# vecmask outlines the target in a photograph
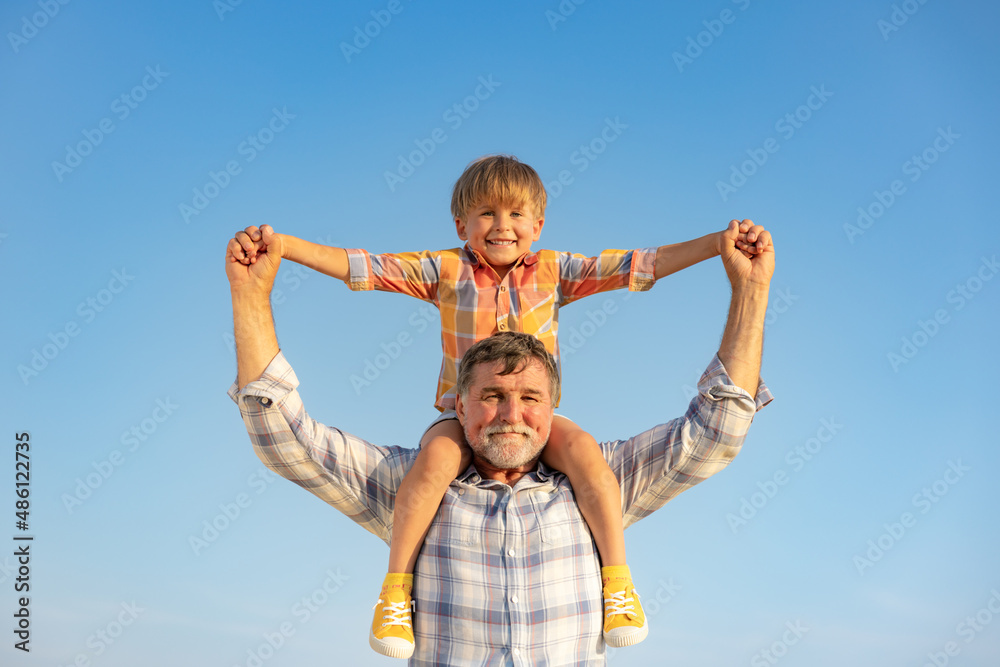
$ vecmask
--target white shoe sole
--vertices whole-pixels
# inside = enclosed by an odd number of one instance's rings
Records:
[[[604,632],[604,639],[607,645],[617,648],[628,647],[640,643],[647,637],[649,629],[648,622],[639,628],[616,628],[609,632]]]
[[[407,659],[412,656],[415,647],[414,643],[395,637],[384,639],[376,638],[370,630],[369,639],[369,643],[372,649],[378,653],[392,658]]]

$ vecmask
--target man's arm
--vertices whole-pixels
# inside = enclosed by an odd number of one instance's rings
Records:
[[[620,480],[626,526],[656,510],[676,495],[723,469],[739,451],[755,412],[773,398],[765,385],[759,381],[764,321],[768,289],[774,266],[774,253],[769,232],[749,221],[734,221],[718,238],[718,248],[732,287],[729,315],[718,353],[699,382],[698,391],[684,416],[627,440],[603,445],[610,465]],[[753,252],[741,249],[741,236],[755,247]]]
[[[730,308],[718,355],[734,383],[748,392],[751,396],[756,394],[761,364],[764,322],[768,298],[769,286],[774,269],[774,248],[770,233],[749,220],[739,221],[733,220],[727,229],[718,237],[718,248],[732,288]],[[756,253],[750,253],[740,247],[741,230],[749,223],[749,227],[745,234],[746,242],[755,245]]]
[[[296,390],[297,379],[278,348],[269,301],[281,257],[278,239],[258,253],[256,261],[247,265],[235,259],[231,247],[227,251],[226,270],[230,283],[233,307],[238,373],[237,381],[229,393],[239,406],[256,453],[268,468],[308,490],[384,540],[388,541],[396,490],[406,470],[412,464],[413,450],[377,447],[341,431],[324,426],[309,417]]]

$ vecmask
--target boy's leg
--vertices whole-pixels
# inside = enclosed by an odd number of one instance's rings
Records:
[[[621,506],[621,492],[617,479],[607,463],[595,439],[569,419],[556,415],[553,420],[550,438],[541,455],[542,461],[548,466],[566,474],[573,488],[580,509],[592,533],[604,566],[626,565],[626,559]]]
[[[404,477],[397,492],[393,520],[388,573],[412,573],[416,559],[427,531],[451,482],[469,466],[473,457],[466,443],[462,427],[455,418],[434,424],[424,435],[420,443],[421,449],[412,467]]]
[[[371,647],[380,654],[398,658],[409,658],[415,648],[412,624],[412,572],[424,538],[450,483],[471,464],[472,455],[464,440],[464,434],[457,420],[452,419],[435,423],[424,435],[421,441],[421,449],[414,463],[397,490],[390,547],[389,568],[376,606],[369,639]]]
[[[629,646],[642,641],[648,635],[648,624],[634,588],[626,561],[620,485],[607,463],[595,439],[568,419],[556,415],[553,421],[549,440],[540,457],[546,465],[566,474],[574,490],[579,508],[591,531],[602,560],[602,582],[605,601],[604,638],[609,645],[617,647]]]

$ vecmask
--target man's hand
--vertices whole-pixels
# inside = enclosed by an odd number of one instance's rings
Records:
[[[282,257],[283,244],[281,235],[275,234],[269,225],[264,225],[259,228],[251,226],[236,234],[227,247],[226,272],[232,289],[254,289],[269,294]]]
[[[734,291],[746,287],[759,287],[767,290],[774,270],[774,249],[770,233],[761,226],[753,224],[751,220],[732,220],[727,229],[718,235],[719,253]]]

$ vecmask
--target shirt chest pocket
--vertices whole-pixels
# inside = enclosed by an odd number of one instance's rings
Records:
[[[520,331],[537,335],[552,332],[555,309],[555,290],[541,291],[529,288],[519,288],[518,293],[518,299],[520,327]]]
[[[578,526],[571,516],[566,499],[567,494],[559,494],[545,490],[538,490],[531,493],[531,500],[542,542],[547,545],[558,545],[571,541]]]
[[[477,547],[482,541],[490,509],[477,503],[463,502],[459,490],[464,496],[464,490],[451,487],[446,494],[436,516],[429,529],[424,541],[427,546],[470,548]]]

